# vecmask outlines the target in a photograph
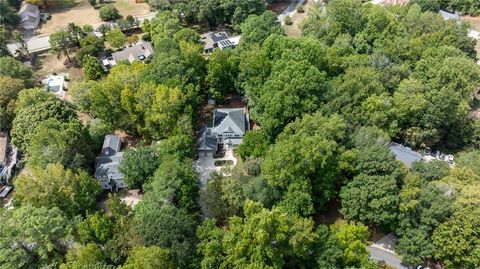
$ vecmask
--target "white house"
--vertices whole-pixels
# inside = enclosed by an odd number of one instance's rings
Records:
[[[66,90],[66,85],[65,76],[61,74],[59,75],[51,75],[46,78],[46,79],[42,80],[42,82],[45,86],[45,91],[47,92],[51,92],[55,94],[62,99],[64,98],[66,93],[65,88]]]
[[[215,32],[209,32],[201,35],[201,39],[204,44],[204,52],[207,53],[211,53],[217,48],[222,50],[236,47],[239,44],[241,36],[232,36],[226,31],[217,31]]]
[[[112,54],[112,58],[106,58],[102,60],[102,64],[106,70],[107,70],[116,65],[122,61],[127,61],[131,63],[136,60],[144,62],[150,60],[153,56],[154,51],[151,43],[146,41],[141,40],[131,46],[125,48]]]
[[[203,131],[200,139],[198,149],[197,147],[198,152],[207,155],[215,153],[218,149],[219,146],[227,148],[235,147],[243,142],[243,136],[249,129],[249,116],[245,108],[223,108],[219,109],[215,109],[213,113],[213,122],[212,127],[206,128]]]
[[[21,21],[20,25],[26,30],[32,30],[37,28],[39,24],[41,16],[40,17],[40,12],[38,6],[26,3],[24,3],[21,7],[18,13],[21,19]]]

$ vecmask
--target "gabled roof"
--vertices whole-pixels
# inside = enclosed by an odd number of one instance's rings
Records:
[[[104,141],[102,148],[102,153],[100,154],[106,156],[113,155],[116,153],[120,152],[121,144],[121,140],[119,136],[114,134],[112,135],[106,135]],[[108,153],[107,151],[108,149]]]
[[[445,20],[451,20],[458,21],[460,20],[460,16],[456,13],[451,13],[447,11],[441,10],[440,9],[439,13],[443,18]]]
[[[26,3],[27,4],[23,4],[18,13],[21,18],[21,26],[25,29],[33,29],[37,28],[40,21],[40,13],[38,7],[38,6]]]
[[[218,109],[214,110],[213,125],[212,132],[217,134],[226,133],[244,134],[247,128],[246,123],[246,117],[245,112],[243,108],[234,108],[232,109]]]
[[[119,152],[111,156],[100,156],[96,158],[95,165],[96,169],[95,170],[95,178],[100,180],[119,179],[123,179],[123,174],[119,171],[119,167],[121,162],[123,158],[123,152]]]
[[[38,6],[32,4],[26,3],[24,3],[21,7],[18,13],[20,16],[28,14],[30,16],[40,17],[39,16],[39,10]]]
[[[202,135],[199,141],[198,151],[217,151],[218,147],[218,141],[216,137],[212,133],[210,128],[206,128],[202,131]]]
[[[123,50],[113,53],[112,52],[112,57],[118,64],[118,62],[123,60],[127,60],[131,63],[135,60],[144,60],[140,57],[147,58],[154,54],[153,53],[153,48],[150,42],[145,42],[147,41],[140,40],[134,45],[130,47],[124,48]]]
[[[395,156],[397,160],[402,162],[409,168],[411,168],[412,163],[416,161],[420,161],[422,159],[422,155],[408,147],[404,147],[404,146],[397,143],[390,143],[389,147],[391,151]]]

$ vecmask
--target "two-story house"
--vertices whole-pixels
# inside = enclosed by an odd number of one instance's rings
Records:
[[[198,152],[207,155],[215,153],[218,150],[219,146],[226,148],[232,148],[242,143],[244,134],[249,130],[249,116],[245,108],[222,108],[213,110],[213,118],[212,127],[208,127],[203,130],[199,143]]]

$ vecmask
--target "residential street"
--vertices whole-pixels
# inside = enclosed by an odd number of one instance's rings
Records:
[[[50,49],[49,39],[50,33],[46,34],[44,34],[31,37],[26,39],[28,49],[30,53],[45,51],[49,49]],[[135,19],[139,20],[140,24],[146,19],[152,19],[155,15],[157,13],[151,13],[149,14],[135,17]],[[9,45],[8,43],[8,48],[11,53],[14,54],[16,49],[17,49],[17,43],[10,43]],[[97,24],[99,25],[91,25],[95,28],[96,28],[102,24]]]

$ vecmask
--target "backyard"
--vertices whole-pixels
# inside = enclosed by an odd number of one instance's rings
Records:
[[[464,16],[462,16],[462,21],[468,22],[473,30],[480,32],[480,17]],[[479,41],[478,39],[476,48],[477,52],[477,57],[480,57],[480,40]]]
[[[81,26],[86,24],[95,25],[101,24],[102,22],[99,16],[99,5],[95,8],[91,6],[87,0],[56,0],[45,11],[51,14],[51,19],[41,25],[36,34],[43,34],[53,32],[60,28],[65,27],[71,22]],[[127,15],[138,16],[145,15],[150,13],[148,5],[145,3],[140,3],[136,4],[134,0],[116,0],[111,2],[119,11],[120,14],[124,17],[129,16]]]

